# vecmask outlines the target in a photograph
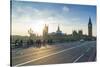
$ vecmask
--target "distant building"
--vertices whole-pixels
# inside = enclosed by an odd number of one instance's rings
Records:
[[[43,36],[49,35],[48,34],[48,27],[45,23],[45,26],[43,30]]]
[[[88,36],[92,37],[92,24],[90,16],[89,18],[88,29]]]
[[[58,30],[57,28],[56,34],[61,35],[62,34],[62,30],[61,32],[60,28],[58,24]]]
[[[74,30],[72,33],[73,36],[77,36],[78,35],[77,31]]]
[[[78,32],[79,36],[82,36],[83,34],[82,30],[79,30]]]
[[[28,33],[30,37],[30,39],[35,39],[36,37],[36,35],[31,28],[28,30]]]
[[[49,39],[51,39],[58,42],[60,41],[64,41],[66,37],[66,34],[61,31],[59,26],[59,24],[56,32],[53,32],[49,33]]]
[[[57,36],[62,36],[66,34],[64,33],[60,30],[59,24],[56,32],[48,33],[51,35],[57,35],[55,36],[59,35]]]
[[[48,26],[45,24],[43,31],[43,39],[46,39],[47,41],[48,37]]]

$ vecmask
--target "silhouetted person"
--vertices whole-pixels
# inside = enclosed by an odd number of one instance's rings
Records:
[[[40,43],[40,40],[36,40],[36,47],[39,47]]]
[[[19,43],[18,40],[19,42],[18,38],[16,41],[15,39],[15,48],[18,48]]]
[[[49,41],[50,45],[51,44],[53,43],[51,38]]]
[[[42,43],[41,42],[40,38],[38,41],[38,47],[40,48]]]
[[[23,41],[21,39],[19,42],[19,47],[22,47],[23,45]]]
[[[42,42],[44,47],[46,44],[46,40],[42,40],[44,41]]]

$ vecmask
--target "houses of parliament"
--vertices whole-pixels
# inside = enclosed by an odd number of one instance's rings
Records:
[[[90,40],[91,38],[94,39],[92,35],[92,22],[90,17],[89,16],[88,29],[88,35],[84,35],[82,30],[79,30],[78,32],[75,30],[73,30],[72,34],[66,35],[68,34],[64,33],[60,30],[60,26],[58,24],[58,27],[56,31],[57,32],[48,33],[48,29],[49,27],[45,24],[43,31],[43,38],[47,40],[50,39],[59,41],[58,40],[62,41],[60,40],[64,41],[65,40],[80,40],[81,39]]]
[[[59,25],[58,26],[56,31],[54,32],[48,33],[48,29],[49,29],[48,25],[45,24],[43,31],[43,36],[37,36],[34,32],[33,34],[33,30],[31,29],[28,30],[29,36],[19,36],[17,35],[11,36],[11,43],[16,43],[17,42],[22,43],[22,42],[30,44],[31,43],[35,42],[36,41],[41,41],[39,40],[44,41],[50,43],[52,42],[53,43],[61,42],[59,43],[66,42],[79,41],[84,40],[85,41],[89,41],[96,40],[96,37],[93,36],[92,31],[92,22],[90,17],[89,19],[89,23],[88,21],[87,26],[88,30],[87,28],[88,32],[88,35],[83,34],[83,32],[84,31],[80,30],[78,32],[75,30],[72,31],[72,34],[67,34],[62,32]]]

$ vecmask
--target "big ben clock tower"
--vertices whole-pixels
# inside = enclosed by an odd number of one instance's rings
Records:
[[[89,18],[88,29],[88,36],[92,37],[92,24],[90,16]]]

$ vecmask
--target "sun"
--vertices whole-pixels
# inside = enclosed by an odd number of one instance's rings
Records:
[[[43,35],[43,30],[46,23],[48,26],[48,22],[45,20],[37,20],[37,22],[32,24],[31,27],[33,31],[35,34],[40,36]]]

